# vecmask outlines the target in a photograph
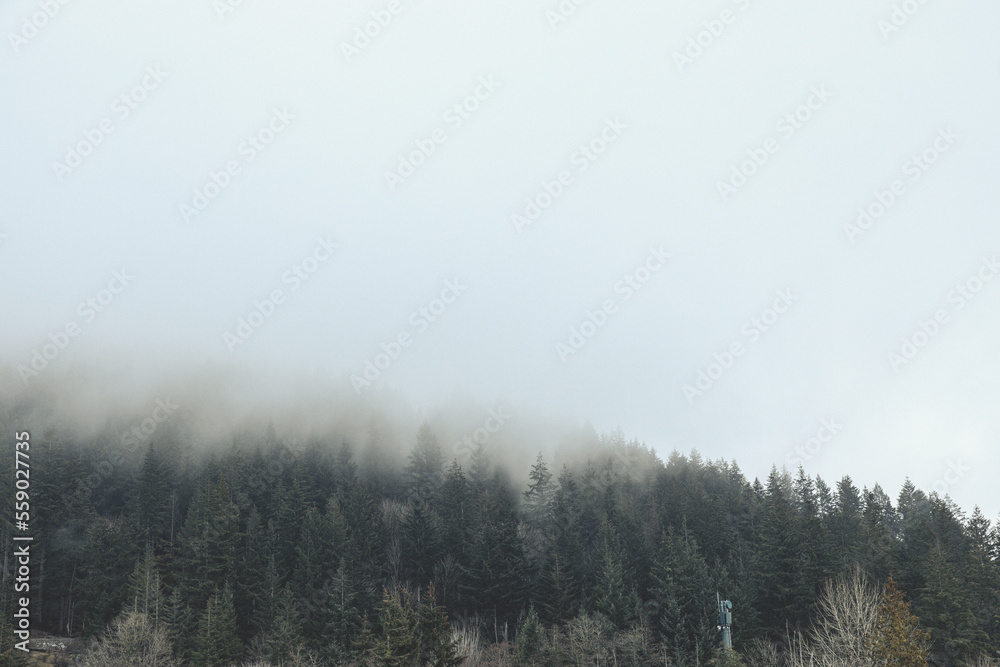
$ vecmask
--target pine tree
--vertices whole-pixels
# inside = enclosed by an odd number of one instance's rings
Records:
[[[333,663],[343,662],[350,655],[352,643],[363,629],[364,617],[358,606],[358,591],[346,573],[343,558],[339,567],[325,587],[325,596],[328,602],[328,622],[323,634],[327,645],[321,649],[321,654]]]
[[[800,549],[802,549],[804,586],[811,600],[815,600],[821,592],[824,582],[835,575],[835,565],[831,538],[821,515],[814,482],[800,465],[795,484],[795,494],[798,507],[798,532],[800,536]],[[812,607],[812,603],[807,603],[808,607]]]
[[[137,563],[129,579],[129,589],[127,597],[127,605],[135,611],[145,614],[154,626],[159,626],[166,601],[164,596],[162,584],[153,553],[152,544],[147,544],[143,559]]]
[[[338,449],[334,459],[333,475],[334,479],[334,485],[338,497],[342,500],[346,498],[357,481],[357,467],[353,459],[353,453],[349,444],[345,440]]]
[[[440,540],[438,535],[437,518],[428,503],[419,498],[413,501],[412,508],[404,523],[403,555],[407,573],[411,584],[417,587],[424,587],[429,583],[434,571],[434,565],[440,554]]]
[[[128,576],[138,559],[141,546],[139,529],[130,514],[116,519],[96,518],[86,533],[87,542],[81,560],[82,578],[79,597],[90,613],[84,616],[84,629],[90,632],[100,631],[129,603]]]
[[[452,608],[457,608],[461,603],[461,591],[463,584],[464,569],[468,567],[468,550],[473,510],[473,504],[470,487],[461,466],[455,460],[447,471],[439,504],[439,512],[441,531],[440,550],[443,558],[435,566],[435,586],[442,602]]]
[[[760,531],[760,542],[755,568],[759,574],[759,610],[766,620],[765,630],[770,638],[780,640],[786,634],[786,621],[794,626],[806,617],[812,597],[807,576],[807,560],[796,514],[783,481],[777,470],[773,469],[768,479],[765,513]]]
[[[606,518],[601,524],[601,538],[598,561],[599,565],[597,581],[592,594],[593,608],[607,618],[615,628],[622,630],[637,619],[640,603],[635,587],[631,571],[626,566],[624,554],[618,535]]]
[[[192,501],[179,537],[180,551],[177,562],[178,571],[178,582],[185,604],[193,609],[204,609],[207,598],[206,583],[211,586],[229,585],[236,579],[237,551],[239,543],[239,522],[238,511],[232,500],[228,484],[221,480],[213,482],[206,476],[201,481]]]
[[[261,635],[258,652],[272,664],[282,664],[290,660],[292,656],[301,651],[304,645],[302,622],[296,609],[295,597],[287,587],[280,593],[273,624],[266,633]]]
[[[485,492],[490,481],[493,471],[492,463],[489,455],[483,443],[479,443],[476,448],[472,453],[469,471],[470,484],[474,493],[478,495]]]
[[[217,587],[209,598],[204,612],[198,622],[198,633],[194,657],[197,664],[207,667],[229,667],[240,659],[241,646],[237,631],[235,614],[230,587],[226,585],[221,592]]]
[[[430,502],[437,499],[443,478],[444,460],[439,442],[428,424],[423,423],[418,431],[416,444],[409,458],[409,463],[405,472],[410,484],[411,497]]]
[[[859,490],[854,486],[850,476],[845,476],[838,482],[835,506],[829,522],[831,536],[837,558],[837,571],[841,574],[848,572],[855,564],[861,562],[862,556],[862,501]]]
[[[926,667],[928,663],[928,649],[929,633],[919,628],[918,619],[910,613],[910,603],[906,601],[903,593],[898,589],[894,580],[890,577],[886,583],[879,605],[870,642],[872,656],[875,664],[881,667]]]
[[[139,483],[135,493],[135,503],[139,528],[144,532],[145,540],[156,546],[162,541],[169,540],[170,525],[172,472],[160,456],[153,445],[150,445],[142,461]]]
[[[528,489],[523,492],[525,512],[527,554],[530,562],[535,569],[540,569],[544,561],[545,554],[551,542],[554,497],[555,490],[551,475],[540,452],[529,474]]]
[[[659,558],[654,563],[652,577],[654,583],[650,593],[650,606],[657,634],[668,648],[674,660],[679,664],[686,664],[695,660],[695,656],[707,656],[717,642],[713,619],[713,603],[715,596],[708,567],[699,552],[696,540],[685,531],[678,535],[671,530],[662,539]]]
[[[497,473],[485,493],[481,496],[470,547],[470,555],[466,581],[466,593],[474,608],[499,624],[516,619],[525,599],[528,568],[518,530],[519,519],[514,498],[504,482]]]
[[[189,659],[193,655],[196,646],[197,616],[192,609],[184,603],[179,589],[175,588],[167,600],[164,610],[164,622],[169,640],[173,648],[174,655],[183,660]]]
[[[420,646],[418,654],[418,664],[436,667],[457,667],[464,662],[464,658],[459,655],[457,643],[452,637],[447,611],[436,603],[433,586],[429,586],[423,598],[419,607],[418,633],[420,640]]]
[[[560,489],[556,492],[553,507],[553,522],[554,536],[548,551],[541,575],[536,600],[541,618],[548,623],[560,624],[578,616],[583,598],[584,575],[582,571],[584,553],[569,496],[575,491],[574,483],[565,468],[561,476]]]
[[[968,584],[973,600],[973,608],[978,629],[993,639],[994,650],[1000,647],[1000,553],[996,539],[997,533],[991,529],[990,523],[976,506],[967,524],[967,532],[969,540],[969,549],[966,557],[964,577]]]
[[[535,658],[541,650],[544,639],[544,630],[534,606],[532,605],[517,637],[516,646],[517,656],[523,664],[536,664],[540,662]]]
[[[926,584],[913,607],[920,615],[922,624],[929,630],[931,641],[930,650],[933,655],[950,662],[963,661],[977,656],[988,648],[989,638],[979,626],[977,618],[973,592],[961,577],[959,567],[951,561],[944,546],[940,542],[936,542],[926,563],[922,568]]]
[[[373,652],[376,664],[386,667],[408,667],[417,663],[420,649],[420,638],[418,632],[418,618],[413,606],[410,593],[404,589],[391,592],[385,590],[380,611],[382,635],[376,642]]]

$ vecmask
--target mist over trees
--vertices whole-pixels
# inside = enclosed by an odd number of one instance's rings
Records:
[[[238,429],[223,446],[206,447],[180,419],[136,444],[100,431],[84,435],[59,427],[32,432],[33,630],[83,638],[88,646],[78,665],[416,665],[502,664],[763,665],[969,665],[1000,653],[1000,532],[977,508],[968,512],[907,482],[893,498],[882,487],[858,488],[848,476],[831,484],[804,471],[773,470],[765,480],[747,480],[736,463],[675,452],[664,459],[618,432],[547,455],[535,454],[519,466],[497,465],[496,442],[457,452],[427,422],[403,437],[407,453],[389,445],[385,424],[371,418],[362,441],[324,436],[292,441],[272,426]],[[734,602],[734,654],[718,654],[715,592]],[[3,499],[13,499],[12,409],[5,413]],[[13,564],[7,559],[0,602],[4,618],[11,618]],[[5,554],[11,549],[10,506],[1,527]],[[16,664],[17,652],[4,642],[0,664]]]

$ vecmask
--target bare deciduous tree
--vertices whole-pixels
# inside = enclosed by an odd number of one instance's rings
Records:
[[[146,614],[136,611],[127,611],[115,619],[105,634],[87,650],[82,659],[81,664],[90,667],[174,667],[176,664],[172,657],[172,649],[165,629],[154,624]]]
[[[788,667],[876,667],[871,657],[869,641],[875,622],[880,597],[877,590],[860,570],[856,569],[851,575],[829,581],[819,601],[817,619],[810,633],[805,636],[797,634],[789,639]]]

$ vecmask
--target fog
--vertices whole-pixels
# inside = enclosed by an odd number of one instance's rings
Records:
[[[348,4],[183,1],[150,5],[13,0],[0,5],[0,155],[0,387],[5,404],[4,431],[58,427],[91,435],[128,429],[170,397],[201,441],[223,442],[246,420],[269,421],[290,439],[333,434],[362,446],[373,420],[382,421],[403,452],[423,419],[432,424],[446,449],[475,432],[499,405],[512,417],[490,442],[513,461],[621,430],[666,456],[673,450],[735,460],[752,480],[777,465],[896,492],[905,477],[994,517],[1000,512],[998,390],[1000,303],[998,210],[1000,63],[996,3],[847,2],[806,5],[745,0],[708,5],[514,0],[500,5],[382,1]]]

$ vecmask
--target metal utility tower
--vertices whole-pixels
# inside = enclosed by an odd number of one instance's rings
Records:
[[[717,592],[718,620],[717,626],[722,636],[722,644],[724,649],[732,649],[731,629],[732,621],[732,615],[731,610],[733,606],[731,601],[721,599]]]

